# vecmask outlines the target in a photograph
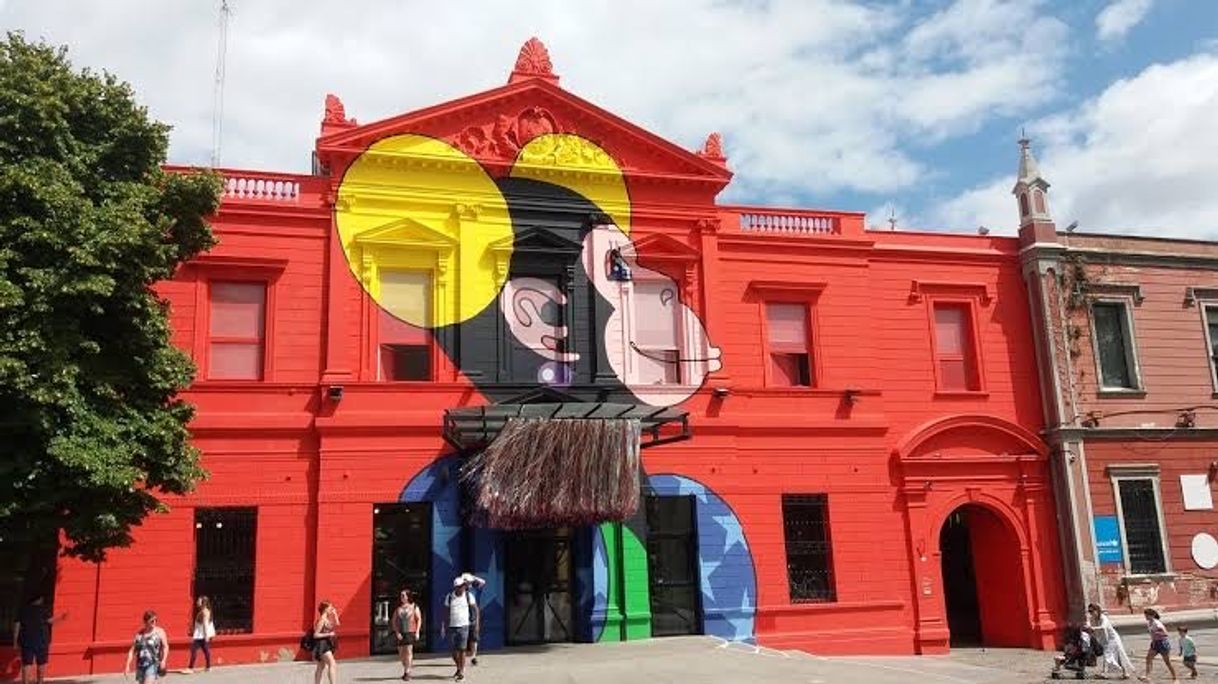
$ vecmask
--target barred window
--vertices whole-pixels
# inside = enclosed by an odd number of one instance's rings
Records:
[[[789,494],[782,497],[785,542],[790,594],[792,603],[809,602],[832,602],[836,600],[828,510],[827,494]]]
[[[1122,478],[1117,480],[1120,499],[1120,509],[1124,531],[1130,575],[1166,573],[1166,565],[1155,484],[1153,479],[1147,478],[1128,479]]]
[[[220,633],[247,633],[253,631],[253,612],[257,518],[257,508],[200,508],[195,510],[195,533],[196,551],[193,590],[194,597],[207,596],[211,601],[215,629]]]

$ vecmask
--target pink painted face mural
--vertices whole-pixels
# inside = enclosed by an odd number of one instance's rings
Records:
[[[656,406],[671,406],[685,401],[701,386],[708,374],[721,369],[721,349],[712,345],[702,322],[694,311],[682,301],[678,284],[665,274],[639,266],[633,242],[615,224],[601,224],[593,227],[584,238],[581,262],[590,283],[614,309],[602,331],[608,360],[617,377],[639,401]]]

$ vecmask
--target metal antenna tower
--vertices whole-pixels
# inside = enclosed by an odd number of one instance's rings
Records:
[[[230,12],[228,0],[221,0],[220,6],[217,57],[214,81],[212,144],[211,167],[219,166],[221,154],[222,131],[224,96],[225,64],[226,59],[228,23]]]

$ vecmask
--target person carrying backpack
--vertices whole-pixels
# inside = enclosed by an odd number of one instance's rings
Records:
[[[468,647],[471,629],[476,630],[480,623],[479,611],[474,597],[467,589],[467,582],[463,576],[453,580],[453,591],[444,597],[444,604],[447,609],[442,625],[442,631],[448,635],[453,659],[457,669],[454,675],[455,681],[462,681],[464,677],[466,651]]]

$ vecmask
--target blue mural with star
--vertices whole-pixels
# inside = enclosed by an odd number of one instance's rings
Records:
[[[704,633],[728,640],[755,643],[755,619],[757,588],[755,567],[743,527],[732,508],[707,486],[691,478],[675,474],[657,474],[648,476],[648,484],[654,494],[664,496],[694,496]]]
[[[411,479],[398,498],[404,503],[429,502],[432,506],[431,606],[426,624],[434,650],[444,650],[447,646],[439,630],[444,597],[451,589],[452,578],[469,570],[487,582],[474,593],[483,612],[481,649],[501,648],[506,641],[503,554],[503,534],[486,528],[463,528],[459,490],[459,460],[455,454],[437,459]],[[756,575],[752,555],[740,521],[730,506],[709,487],[691,478],[675,474],[648,475],[646,484],[651,494],[663,496],[693,496],[695,505],[703,632],[730,641],[755,643]],[[576,535],[574,599],[578,610],[576,633],[585,641],[600,641],[610,606],[610,583],[614,575],[608,566],[610,556],[601,526],[592,526]],[[463,534],[470,535],[467,556],[462,555]],[[461,568],[462,558],[466,556],[471,567]]]

